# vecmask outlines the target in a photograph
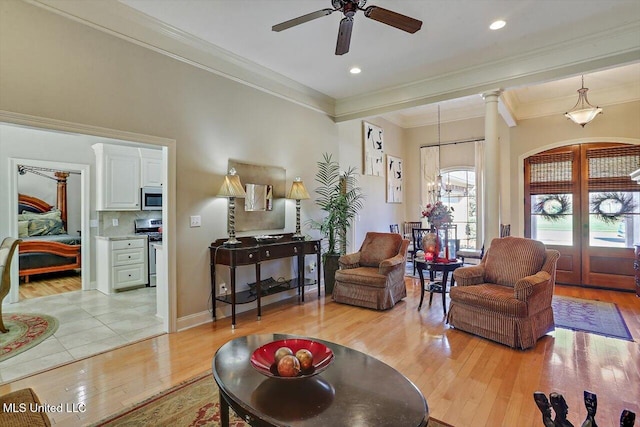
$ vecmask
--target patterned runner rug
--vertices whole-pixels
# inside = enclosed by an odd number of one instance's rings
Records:
[[[130,408],[92,425],[95,426],[173,426],[177,427],[186,426],[204,426],[215,427],[220,425],[219,400],[218,390],[210,371],[167,390]],[[230,427],[247,427],[249,426],[230,409],[231,418]],[[430,418],[428,427],[453,427]]]
[[[0,362],[17,355],[39,344],[52,335],[58,328],[58,320],[51,316],[39,314],[28,314],[9,313],[1,315],[5,326],[10,331],[6,333],[0,333]]]
[[[634,341],[625,322],[616,304],[593,300],[588,300],[570,297],[554,295],[552,303],[556,327],[585,332],[632,341]]]

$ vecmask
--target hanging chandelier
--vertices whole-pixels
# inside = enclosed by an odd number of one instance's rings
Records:
[[[602,108],[595,106],[595,107],[588,102],[587,95],[588,88],[584,88],[584,76],[582,76],[582,87],[577,90],[579,97],[577,102],[570,112],[565,113],[565,116],[583,127],[594,119],[598,114],[602,113]]]

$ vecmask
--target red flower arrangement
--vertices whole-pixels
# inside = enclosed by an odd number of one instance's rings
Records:
[[[433,204],[427,204],[425,208],[422,212],[422,217],[427,218],[432,225],[436,227],[440,227],[444,224],[453,223],[453,208],[450,208],[444,205],[441,201],[438,201]]]

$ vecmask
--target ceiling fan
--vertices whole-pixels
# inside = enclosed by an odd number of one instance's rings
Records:
[[[363,11],[366,17],[413,34],[419,30],[422,25],[422,21],[376,6],[370,6],[365,9],[366,0],[331,0],[334,9],[328,8],[300,16],[273,26],[272,31],[279,32],[298,25],[330,14],[336,11],[341,11],[344,15],[340,23],[335,54],[342,55],[349,51],[354,16],[357,10]]]

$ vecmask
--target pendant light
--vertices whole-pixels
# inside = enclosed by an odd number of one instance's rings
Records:
[[[602,113],[602,108],[595,106],[595,107],[588,102],[587,95],[588,88],[584,88],[584,76],[582,76],[582,87],[577,90],[579,97],[577,102],[570,112],[565,113],[565,116],[583,127],[594,119],[597,115]]]

